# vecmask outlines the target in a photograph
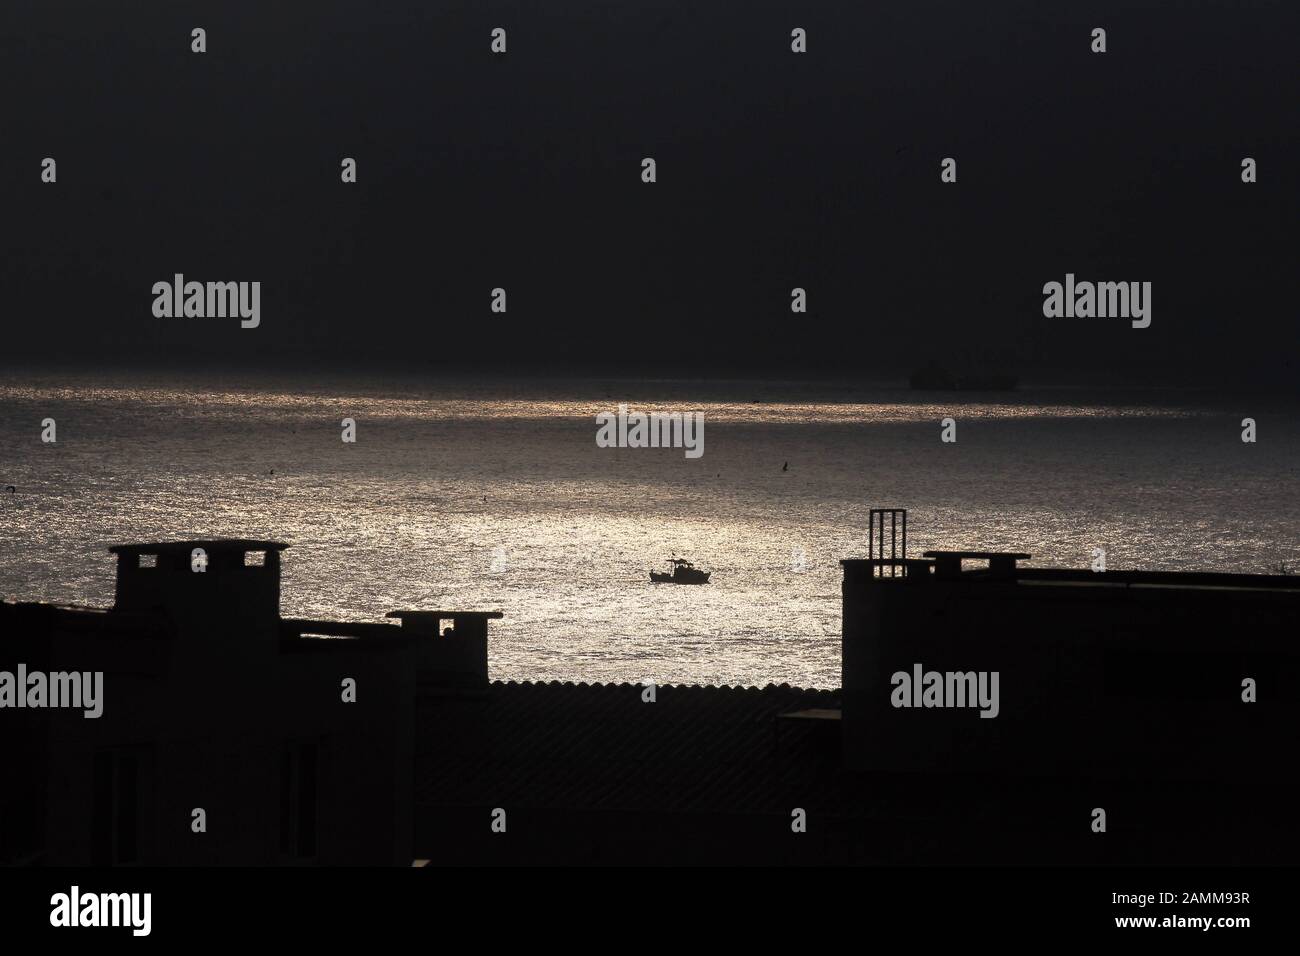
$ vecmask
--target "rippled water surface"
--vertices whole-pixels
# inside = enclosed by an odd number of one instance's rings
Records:
[[[396,608],[502,609],[490,648],[493,677],[839,686],[839,558],[865,555],[867,511],[872,506],[908,507],[911,553],[940,546],[1029,551],[1036,565],[1086,566],[1101,546],[1111,568],[1273,571],[1280,562],[1300,563],[1300,430],[1294,408],[1284,403],[1159,392],[1023,391],[980,404],[973,396],[741,382],[488,381],[142,377],[5,373],[0,379],[0,484],[16,486],[0,500],[0,597],[107,606],[112,599],[111,543],[235,535],[287,541],[282,609],[288,615],[373,620]],[[600,449],[594,416],[621,401],[638,411],[702,411],[704,457],[688,460],[680,449]],[[705,587],[653,586],[646,573],[673,554],[689,556],[714,573]],[[1242,417],[1258,420],[1259,442],[1240,441]],[[958,442],[941,444],[939,421],[955,418]],[[57,443],[40,442],[44,418],[56,419]],[[357,422],[356,444],[339,439],[345,416]]]

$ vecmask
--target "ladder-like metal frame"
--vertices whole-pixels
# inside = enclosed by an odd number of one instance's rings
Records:
[[[869,560],[881,562],[873,568],[878,576],[902,577],[906,575],[906,566],[902,563],[907,557],[907,509],[898,509],[872,508],[869,514]],[[886,556],[885,543],[886,525],[889,530],[889,552]],[[901,554],[899,548],[901,531]]]

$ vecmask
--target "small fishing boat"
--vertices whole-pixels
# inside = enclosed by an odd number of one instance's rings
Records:
[[[672,566],[672,571],[668,573],[651,571],[650,576],[652,583],[692,584],[707,584],[711,573],[697,569],[689,560],[672,558],[668,563]]]

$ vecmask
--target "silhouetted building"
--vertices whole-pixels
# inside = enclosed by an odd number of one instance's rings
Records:
[[[218,540],[120,546],[112,549],[118,560],[115,607],[109,611],[30,604],[0,605],[0,671],[103,672],[101,717],[88,719],[80,709],[25,709],[0,712],[6,755],[16,753],[27,772],[11,775],[6,790],[0,857],[55,865],[192,864],[410,863],[411,747],[415,677],[413,640],[394,625],[281,620],[279,613],[280,555],[285,545],[270,541]],[[206,555],[199,571],[192,557],[196,547]],[[207,832],[194,832],[201,817]]]
[[[420,704],[417,738],[416,856],[457,863],[1281,862],[1300,854],[1295,763],[1290,742],[1296,727],[1296,626],[1300,621],[1300,578],[1255,575],[1027,570],[1023,553],[938,551],[909,560],[905,512],[873,513],[869,559],[844,561],[843,688],[832,692],[790,688],[658,687],[652,701],[644,686],[497,682]],[[1094,809],[1110,814],[1106,833],[1093,832]]]
[[[1093,778],[1286,781],[1297,775],[1291,752],[1300,710],[1300,577],[1243,574],[1027,569],[1028,554],[930,550],[924,559],[844,560],[842,658],[846,765],[855,769],[946,774],[972,772],[1032,777],[1083,775]],[[997,714],[984,717],[977,699],[982,678],[987,691],[992,674],[997,674]],[[931,702],[923,701],[927,675],[941,675],[943,686],[931,680]]]
[[[103,716],[87,720],[80,709],[10,709],[0,712],[0,746],[15,773],[0,791],[0,861],[54,863],[437,863],[1288,862],[1300,855],[1295,758],[1300,579],[1286,576],[1026,569],[1027,554],[944,550],[908,558],[906,514],[900,510],[873,510],[868,558],[844,561],[842,690],[491,682],[487,626],[500,612],[393,611],[401,626],[288,619],[279,617],[279,543],[204,541],[118,547],[117,604],[109,611],[9,603],[0,605],[0,670],[104,672]],[[1105,834],[1089,827],[1098,807],[1110,816]],[[197,807],[206,814],[206,833],[191,829]],[[205,554],[204,571],[194,571],[194,548]]]

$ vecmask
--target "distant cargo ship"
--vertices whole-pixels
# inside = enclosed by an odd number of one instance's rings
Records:
[[[933,362],[913,372],[909,379],[910,388],[914,390],[957,391],[1014,391],[1018,386],[1018,377],[1006,374],[969,374],[957,375]]]

